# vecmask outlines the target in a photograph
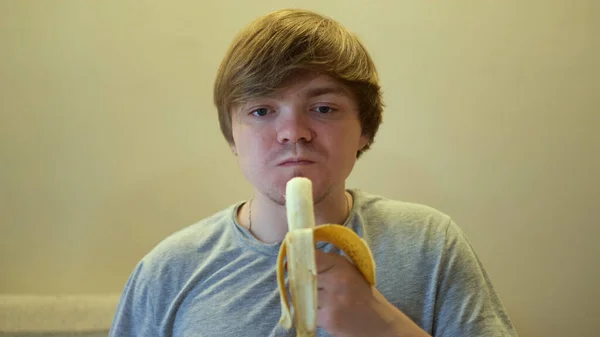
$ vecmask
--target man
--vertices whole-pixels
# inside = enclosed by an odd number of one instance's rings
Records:
[[[244,175],[254,188],[254,195],[246,202],[239,202],[210,217],[171,235],[140,261],[127,282],[109,336],[295,336],[295,330],[286,331],[277,324],[281,310],[276,279],[276,260],[280,245],[288,229],[285,208],[285,185],[292,177],[303,176],[312,180],[316,224],[343,224],[362,236],[373,252],[377,268],[377,286],[370,287],[351,263],[329,244],[318,244],[318,336],[517,336],[515,331],[485,271],[462,232],[448,216],[426,206],[390,200],[359,190],[347,190],[344,184],[356,161],[372,144],[380,123],[383,105],[375,66],[360,41],[337,22],[313,12],[300,10],[280,10],[257,19],[237,36],[222,63],[216,78],[214,96],[222,131],[239,163]]]

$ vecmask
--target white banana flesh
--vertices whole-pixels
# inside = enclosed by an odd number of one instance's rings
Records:
[[[286,208],[289,230],[288,234],[285,239],[287,247],[289,288],[294,306],[294,314],[297,336],[313,336],[316,329],[317,297],[315,246],[313,233],[315,226],[314,210],[311,181],[305,178],[293,178],[286,186]]]

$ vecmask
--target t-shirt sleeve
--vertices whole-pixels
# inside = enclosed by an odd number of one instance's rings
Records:
[[[128,280],[122,293],[109,333],[109,337],[137,337],[141,336],[148,337],[158,336],[157,322],[152,300],[151,290],[149,287],[150,281],[147,276],[149,271],[144,270],[144,263],[140,262],[133,271]]]
[[[461,230],[454,222],[450,221],[447,228],[444,249],[441,257],[434,318],[433,335],[437,337],[455,337],[484,336],[488,337],[505,336],[518,336],[505,309],[494,288],[487,273],[467,238]]]

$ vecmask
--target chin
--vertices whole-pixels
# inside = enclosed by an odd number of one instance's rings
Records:
[[[302,177],[310,179],[312,183],[313,193],[313,199],[315,203],[318,203],[328,196],[331,191],[331,185],[327,184],[327,181],[323,177],[306,175],[297,175],[293,177]],[[285,191],[285,185],[283,189]]]

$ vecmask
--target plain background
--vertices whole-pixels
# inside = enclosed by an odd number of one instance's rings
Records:
[[[136,262],[165,236],[249,195],[250,190],[220,133],[212,97],[212,86],[218,64],[235,33],[257,16],[281,7],[300,7],[319,11],[340,21],[363,39],[379,68],[386,106],[384,121],[372,150],[360,159],[347,185],[398,199],[428,204],[450,214],[468,235],[490,275],[521,336],[597,336],[600,264],[598,208],[600,204],[600,90],[599,5],[597,1],[316,1],[16,1],[0,0],[0,294],[47,294],[120,293]]]

